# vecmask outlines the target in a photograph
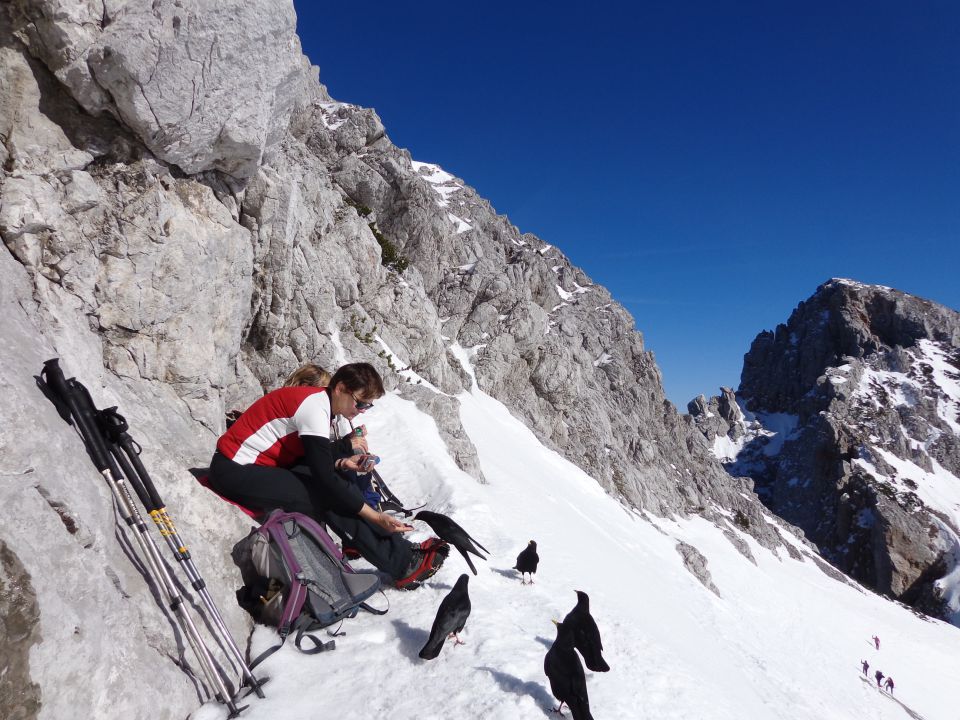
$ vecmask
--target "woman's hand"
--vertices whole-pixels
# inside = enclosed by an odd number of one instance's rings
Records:
[[[407,532],[415,528],[386,513],[375,510],[368,505],[364,505],[359,514],[359,517],[391,533],[398,532]]]
[[[357,455],[346,458],[342,458],[336,461],[335,465],[336,469],[344,469],[359,473],[364,473],[362,463],[365,456],[361,455]]]
[[[379,517],[377,523],[379,526],[390,532],[407,532],[413,530],[413,526],[407,524],[395,517],[385,512],[378,512]]]
[[[350,436],[351,445],[354,451],[361,450],[364,454],[369,453],[369,449],[366,437],[366,430],[365,425],[360,425],[354,429]]]

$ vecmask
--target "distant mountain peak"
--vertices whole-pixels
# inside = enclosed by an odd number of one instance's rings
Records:
[[[741,385],[735,399],[728,389],[715,399],[698,398],[689,405],[693,421],[734,476],[750,476],[761,499],[778,515],[800,527],[834,565],[879,591],[960,624],[960,444],[960,312],[894,289],[834,278],[818,287],[814,295],[799,304],[785,324],[759,334],[745,357]],[[740,403],[743,417],[730,412],[731,403]]]
[[[828,368],[842,365],[847,357],[861,358],[878,351],[913,346],[920,338],[960,346],[960,313],[941,305],[885,286],[863,284],[853,280],[834,278],[820,285],[812,296],[799,304],[785,324],[778,325],[776,329],[758,334],[745,358],[738,395],[754,411],[800,413],[804,398],[816,388],[817,380]]]

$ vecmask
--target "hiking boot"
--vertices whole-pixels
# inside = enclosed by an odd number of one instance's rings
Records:
[[[357,560],[362,557],[360,552],[356,548],[344,544],[342,547],[342,552],[343,556],[349,560]]]
[[[344,557],[349,561],[354,561],[359,560],[363,557],[357,549],[347,547],[343,552]]]
[[[448,543],[436,537],[432,537],[420,543],[420,548],[425,551],[433,549],[438,553],[442,554],[445,559],[449,553],[449,547]]]
[[[410,563],[406,575],[395,582],[395,587],[404,590],[411,590],[419,588],[423,582],[434,575],[442,565],[449,552],[449,547],[447,543],[437,538],[431,538],[422,542],[419,547],[413,549]]]

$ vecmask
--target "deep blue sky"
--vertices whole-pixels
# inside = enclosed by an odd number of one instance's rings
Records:
[[[573,4],[536,2],[296,3],[302,44],[334,99],[376,108],[393,142],[410,150],[415,159],[437,163],[473,186],[518,227],[556,245],[630,311],[662,370],[667,395],[682,410],[696,393],[715,394],[720,385],[738,386],[743,356],[756,334],[786,320],[794,307],[831,276],[887,285],[960,309],[960,2],[686,2],[678,1]]]

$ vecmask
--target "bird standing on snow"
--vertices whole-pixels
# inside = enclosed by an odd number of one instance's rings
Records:
[[[611,669],[602,656],[602,643],[598,627],[589,610],[589,597],[584,591],[576,591],[578,598],[576,606],[564,619],[564,624],[570,626],[576,647],[580,652],[588,669],[597,672],[606,672]]]
[[[522,584],[527,584],[523,574],[529,573],[531,576],[530,583],[533,583],[533,576],[536,572],[539,559],[537,552],[537,543],[531,539],[526,548],[518,555],[514,569],[520,571],[522,575]]]
[[[466,532],[463,528],[450,518],[442,514],[429,511],[420,511],[414,516],[414,520],[421,520],[430,526],[439,538],[456,547],[466,561],[473,574],[477,576],[477,571],[467,553],[469,552],[486,561],[486,557],[479,552],[489,552]]]
[[[565,703],[569,706],[574,720],[593,720],[590,712],[584,671],[579,658],[574,649],[574,640],[572,630],[565,622],[559,623],[553,620],[557,627],[557,637],[544,659],[544,671],[549,680],[552,694],[560,701],[560,706],[552,710],[562,714],[562,708]]]
[[[436,658],[439,654],[444,643],[448,636],[454,636],[457,644],[463,644],[458,635],[463,629],[471,611],[471,604],[468,592],[468,585],[469,575],[461,574],[453,589],[445,596],[440,605],[430,633],[429,639],[419,653],[419,657],[427,660]]]

